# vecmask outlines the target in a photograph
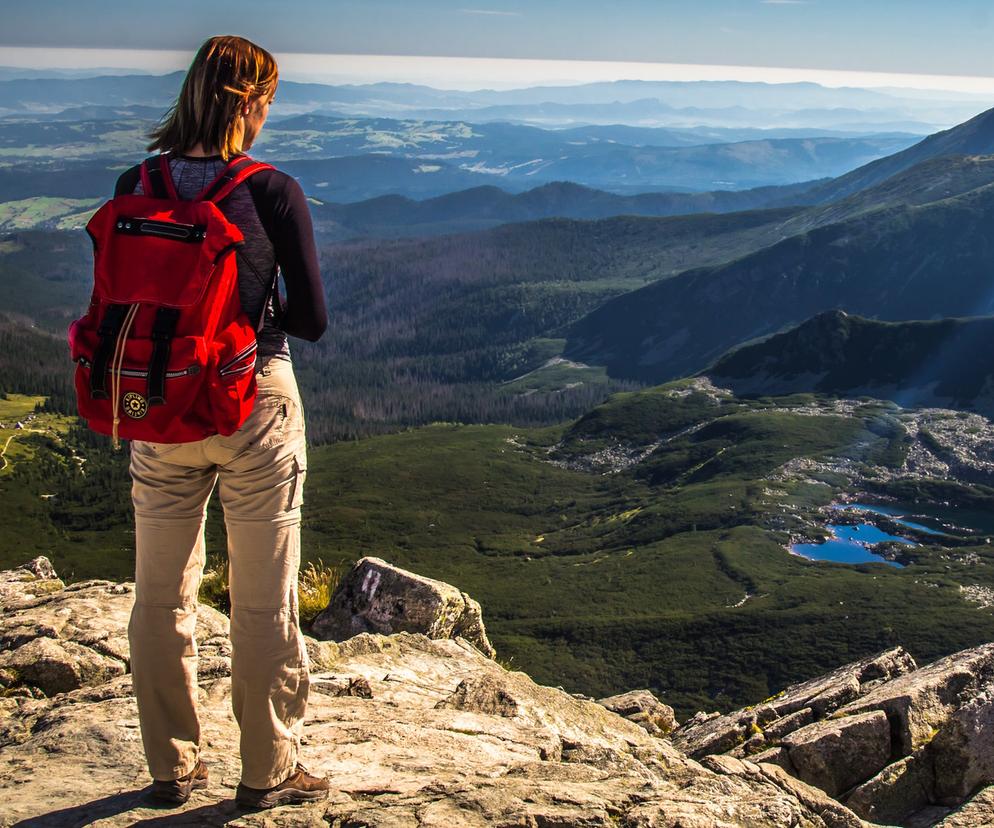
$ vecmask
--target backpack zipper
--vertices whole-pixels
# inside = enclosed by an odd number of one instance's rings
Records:
[[[172,371],[167,371],[165,375],[167,379],[173,379],[188,375],[194,375],[200,372],[200,366],[197,364],[192,364],[186,368]],[[120,371],[121,376],[133,378],[147,378],[148,371],[137,369],[122,369]],[[85,367],[92,368],[92,364],[86,357],[80,357],[78,362]]]
[[[254,341],[244,348],[218,368],[219,376],[225,376],[231,374],[244,373],[254,367],[254,362],[240,368],[234,368],[236,364],[254,355],[258,345],[258,341]]]

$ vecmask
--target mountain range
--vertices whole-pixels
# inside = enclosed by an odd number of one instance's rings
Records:
[[[462,119],[478,122],[513,119],[549,126],[618,122],[621,110],[654,126],[704,124],[714,127],[764,127],[774,122],[793,127],[839,128],[842,123],[849,131],[910,131],[924,134],[965,119],[982,107],[982,97],[950,94],[941,100],[917,90],[877,90],[826,87],[811,83],[768,83],[729,81],[652,81],[630,80],[504,90],[485,89],[470,91],[437,89],[423,85],[387,82],[361,85],[338,85],[282,80],[277,111],[287,114],[331,110],[350,117],[398,117]],[[171,103],[183,77],[180,71],[162,75],[112,75],[83,78],[38,77],[0,79],[0,113],[49,112],[91,104],[165,106]]]
[[[988,277],[994,265],[994,198],[992,158],[962,154],[984,147],[982,139],[994,120],[994,109],[937,138],[926,139],[892,163],[900,171],[881,181],[876,169],[861,169],[849,174],[850,183],[836,191],[852,195],[827,205],[812,207],[785,220],[781,241],[720,265],[693,269],[608,301],[571,327],[563,354],[566,358],[603,365],[615,376],[656,382],[698,371],[736,345],[786,329],[822,311],[836,309],[884,320],[926,319],[986,315],[994,312],[994,294]],[[810,191],[799,199],[822,200]],[[832,183],[815,188],[823,192],[832,188]]]

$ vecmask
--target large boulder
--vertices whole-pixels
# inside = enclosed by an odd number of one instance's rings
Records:
[[[906,819],[928,807],[935,801],[934,770],[930,757],[920,751],[887,766],[874,777],[856,788],[845,798],[845,804],[856,813],[867,820],[890,825],[903,823]]]
[[[597,699],[597,703],[618,714],[638,724],[654,735],[667,735],[676,728],[677,722],[673,708],[661,702],[647,689],[640,689]]]
[[[891,755],[891,740],[890,727],[886,715],[878,711],[816,722],[793,732],[782,741],[799,778],[835,797],[876,774],[889,762]]]
[[[495,652],[487,636],[479,603],[454,586],[396,567],[377,557],[363,557],[342,579],[326,607],[312,622],[311,631],[317,639],[341,641],[363,632],[390,634],[397,632],[418,632],[435,639],[461,637],[473,644],[488,657],[495,658]]]
[[[980,788],[994,783],[994,692],[989,688],[959,708],[939,730],[926,748],[934,767],[934,790],[936,799],[940,802],[959,803]]]
[[[895,747],[899,755],[909,755],[922,745],[930,741],[955,712],[994,677],[994,643],[962,651],[941,659],[927,666],[885,682],[857,700],[840,709],[841,714],[850,715],[882,709],[890,719],[895,741]]]

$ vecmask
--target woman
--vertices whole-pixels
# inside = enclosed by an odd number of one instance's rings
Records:
[[[198,591],[205,562],[204,523],[208,499],[217,481],[227,528],[231,609],[231,705],[240,728],[241,780],[235,798],[240,805],[260,808],[327,797],[328,781],[310,775],[298,760],[309,685],[307,652],[298,626],[297,579],[300,556],[300,510],[306,466],[304,419],[287,343],[287,334],[315,341],[324,333],[327,317],[308,207],[297,181],[280,171],[266,169],[241,184],[217,205],[246,237],[238,259],[238,286],[243,311],[254,321],[262,318],[256,367],[258,395],[252,412],[238,432],[175,445],[132,440],[130,465],[136,534],[136,599],[129,625],[133,683],[154,798],[185,803],[192,789],[207,786],[197,709],[197,649],[194,635]],[[192,63],[175,106],[151,135],[149,150],[163,151],[180,198],[192,198],[216,177],[231,158],[250,148],[265,121],[277,86],[277,66],[271,54],[241,37],[221,36],[205,41]],[[275,318],[271,296],[275,266],[283,272],[287,294],[285,311]],[[139,168],[134,166],[119,178],[116,194],[141,192]]]

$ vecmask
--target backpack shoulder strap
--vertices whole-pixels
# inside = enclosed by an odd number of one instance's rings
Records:
[[[203,200],[218,203],[230,194],[232,190],[257,172],[274,169],[270,164],[258,162],[246,155],[240,155],[235,158],[226,166],[214,181],[197,196],[195,200]]]
[[[145,194],[152,197],[164,199],[179,200],[171,174],[167,157],[163,153],[147,159],[142,163],[140,171],[143,190]]]

